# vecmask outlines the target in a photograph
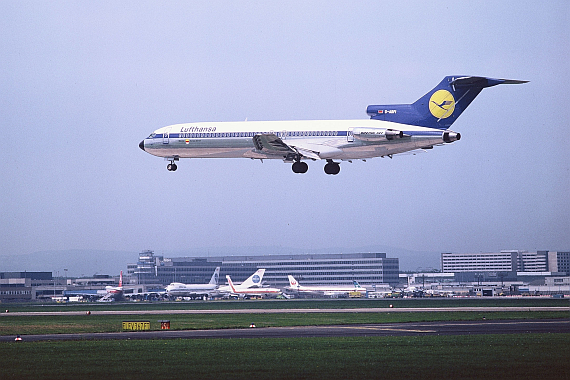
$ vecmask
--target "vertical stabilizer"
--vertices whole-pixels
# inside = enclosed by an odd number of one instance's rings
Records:
[[[218,285],[219,281],[219,277],[220,267],[216,267],[216,268],[209,282],[210,285]]]
[[[299,287],[299,285],[297,281],[292,275],[288,275],[288,277],[290,285],[291,288],[295,288]]]
[[[228,275],[226,275],[226,278],[233,293],[237,293],[237,292],[234,286],[233,281],[232,281],[230,276]]]
[[[261,287],[263,275],[264,275],[265,269],[259,269],[241,284],[238,286],[243,289],[244,289],[256,286],[257,287]]]
[[[381,120],[445,130],[448,129],[483,89],[501,84],[519,84],[526,83],[526,81],[470,76],[447,76],[434,88],[429,92],[412,104],[382,105],[368,105],[367,112],[372,119]]]

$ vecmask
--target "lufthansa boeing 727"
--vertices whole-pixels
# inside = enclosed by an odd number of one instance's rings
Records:
[[[167,169],[175,172],[179,158],[227,158],[278,159],[291,163],[293,172],[304,173],[308,170],[307,160],[325,160],[324,173],[335,175],[340,171],[339,161],[363,160],[376,157],[386,157],[418,149],[426,149],[460,140],[460,133],[448,130],[453,123],[483,89],[501,84],[520,84],[526,81],[470,76],[447,76],[432,90],[412,104],[384,105],[368,105],[367,112],[371,119],[355,120],[262,121],[224,122],[202,122],[171,125],[156,130],[138,145],[141,149],[153,155],[164,158],[169,162]]]

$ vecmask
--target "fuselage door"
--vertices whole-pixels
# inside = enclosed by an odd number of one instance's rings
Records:
[[[167,128],[163,133],[163,144],[169,144],[169,133],[171,129],[172,128]]]
[[[349,142],[353,142],[354,140],[353,129],[351,126],[349,129],[348,127],[347,136],[347,141]]]

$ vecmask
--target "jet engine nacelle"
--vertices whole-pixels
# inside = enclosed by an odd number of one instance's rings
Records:
[[[447,131],[443,133],[443,139],[445,143],[449,143],[460,140],[461,139],[461,135],[462,134],[451,131]]]
[[[354,138],[359,140],[366,141],[392,140],[404,137],[404,132],[392,129],[374,128],[354,128],[353,133]]]

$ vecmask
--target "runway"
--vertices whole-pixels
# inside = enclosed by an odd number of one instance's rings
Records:
[[[35,335],[28,335],[22,336],[22,341],[48,341],[91,340],[130,340],[153,339],[221,339],[252,338],[353,337],[411,336],[434,335],[465,335],[500,334],[555,333],[570,333],[570,319],[562,320],[496,320],[432,322],[349,325],[320,326],[278,327],[210,330],[169,330],[107,333],[59,334]],[[14,342],[14,336],[0,336],[0,342]]]
[[[570,307],[440,307],[438,308],[332,308],[282,309],[248,309],[214,310],[130,310],[91,310],[89,313],[93,315],[156,315],[179,314],[262,314],[285,313],[394,313],[403,312],[407,313],[414,312],[517,312],[558,311],[570,311]],[[5,316],[47,316],[70,315],[85,315],[86,311],[42,311],[40,312],[18,312],[0,313],[0,317]]]

